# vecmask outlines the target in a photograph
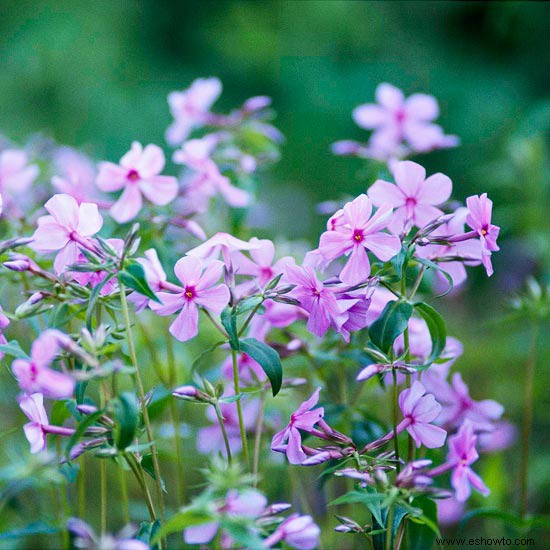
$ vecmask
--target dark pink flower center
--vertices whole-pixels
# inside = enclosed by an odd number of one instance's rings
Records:
[[[481,235],[484,236],[488,234],[489,230],[489,226],[486,224],[482,226],[481,231]]]
[[[186,286],[185,289],[184,295],[187,300],[189,301],[193,300],[196,296],[195,287],[191,286]]]
[[[31,363],[30,366],[30,370],[29,372],[31,381],[34,382],[35,382],[37,377],[38,371],[38,369],[34,363]]]
[[[260,269],[260,273],[262,277],[268,279],[272,278],[273,275],[273,271],[271,267],[267,266],[265,267],[261,267]]]
[[[415,207],[417,205],[417,201],[416,198],[412,197],[408,197],[405,204],[407,208],[407,209],[411,209]]]
[[[404,109],[399,109],[395,114],[395,118],[397,122],[397,123],[401,123],[405,120],[406,116],[406,113]]]
[[[362,230],[358,229],[355,229],[353,233],[353,237],[352,237],[355,242],[360,243],[364,239],[364,235]]]
[[[139,180],[140,179],[140,175],[139,174],[135,169],[130,169],[132,170],[129,170],[126,177],[128,181],[133,182],[135,182]]]

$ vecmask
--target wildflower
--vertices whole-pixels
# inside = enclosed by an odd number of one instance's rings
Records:
[[[345,255],[349,257],[345,266],[340,273],[339,277],[342,282],[350,285],[354,285],[364,282],[370,274],[370,263],[366,251],[369,250],[381,260],[388,261],[401,250],[401,244],[398,237],[380,232],[391,222],[392,209],[389,204],[381,206],[377,212],[371,217],[372,209],[372,201],[363,194],[347,204],[342,209],[341,219],[334,223],[334,229],[324,232],[321,236],[319,246],[319,252],[325,259],[330,261]]]
[[[322,407],[312,410],[317,405],[321,388],[317,388],[310,398],[301,404],[297,410],[292,415],[289,423],[284,429],[273,436],[271,446],[272,450],[279,452],[285,452],[290,463],[293,464],[301,464],[308,458],[302,448],[302,441],[299,429],[310,433],[316,424],[324,417],[324,410]]]
[[[312,268],[308,267],[300,267],[289,264],[286,268],[286,282],[296,285],[288,295],[298,300],[302,308],[309,313],[307,324],[308,330],[321,338],[331,326],[338,332],[347,319],[344,306],[337,301],[334,291],[318,280]],[[349,309],[354,303],[348,301],[346,305]]]
[[[414,441],[417,447],[424,445],[429,448],[435,448],[440,447],[444,444],[446,436],[446,431],[439,427],[429,424],[433,421],[440,415],[441,407],[432,394],[426,394],[426,390],[420,382],[415,381],[410,388],[402,391],[399,397],[399,405],[405,419],[398,425],[398,431],[406,429]]]
[[[479,196],[472,196],[466,199],[468,214],[466,217],[466,223],[479,235],[482,247],[482,261],[488,276],[493,275],[493,270],[491,260],[491,252],[500,250],[496,242],[500,228],[491,223],[492,209],[493,202],[488,198],[486,192]]]
[[[82,202],[79,206],[77,202],[72,196],[65,194],[56,194],[46,202],[45,207],[50,215],[39,217],[38,226],[33,236],[32,246],[35,250],[45,253],[59,251],[54,261],[54,270],[58,275],[64,271],[66,267],[77,262],[79,257],[79,245],[85,248],[94,248],[89,239],[101,229],[103,221],[96,204]]]
[[[19,400],[20,407],[27,417],[31,421],[23,426],[25,435],[30,445],[30,452],[34,454],[46,450],[46,434],[50,433],[63,436],[70,436],[74,434],[73,429],[50,425],[48,419],[43,403],[43,395],[40,393],[32,393],[34,394],[21,396]]]
[[[55,399],[70,398],[73,394],[75,382],[71,376],[48,368],[60,349],[60,338],[64,336],[59,331],[51,329],[44,332],[36,339],[31,348],[31,355],[29,360],[19,358],[14,360],[12,364],[12,370],[22,390],[28,394],[37,393],[43,394],[47,397]]]
[[[299,514],[292,514],[281,523],[276,529],[264,542],[265,546],[269,548],[281,541],[298,550],[312,550],[317,547],[319,543],[320,529],[309,515],[300,516]]]
[[[388,83],[382,83],[377,88],[375,93],[378,104],[366,104],[358,106],[353,112],[354,121],[362,128],[375,130],[370,139],[369,146],[390,156],[398,149],[402,142],[406,143],[413,152],[425,152],[438,148],[455,147],[458,143],[458,139],[454,136],[444,135],[442,128],[432,122],[439,116],[439,108],[435,98],[425,94],[414,94],[406,99],[402,91]]]
[[[465,501],[469,498],[472,486],[483,495],[487,496],[490,492],[481,479],[470,467],[479,457],[476,448],[477,437],[474,433],[474,426],[469,420],[465,420],[456,435],[449,437],[449,451],[447,457],[447,463],[452,466],[453,471],[451,477],[451,483],[456,493],[456,499],[461,502]]]
[[[427,178],[425,169],[419,164],[409,161],[403,161],[396,164],[393,172],[396,184],[382,180],[378,180],[368,189],[368,195],[374,205],[380,207],[384,205],[389,205],[396,209],[393,214],[389,227],[392,232],[397,233],[408,229],[412,225],[419,227],[423,227],[433,220],[444,214],[437,206],[449,199],[452,189],[452,183],[449,177],[441,173],[437,173]]]
[[[217,100],[221,93],[222,89],[222,85],[219,79],[214,77],[206,78],[196,79],[187,90],[179,92],[171,92],[168,97],[169,106],[174,120],[167,130],[166,137],[168,144],[176,146],[182,143],[188,136],[192,130],[207,123],[209,118],[209,110],[213,103]]]
[[[25,151],[16,149],[6,149],[0,153],[0,192],[6,200],[7,205],[14,195],[20,195],[26,192],[38,175],[39,169],[37,165],[32,164],[28,164],[28,157]]]
[[[110,212],[113,218],[119,223],[125,223],[136,217],[142,206],[142,194],[153,204],[163,206],[175,199],[178,193],[178,182],[176,177],[160,175],[165,165],[165,159],[163,151],[157,145],[149,144],[145,148],[138,142],[133,142],[130,150],[120,160],[119,165],[109,162],[100,163],[96,184],[102,191],[112,192],[124,189],[122,194],[111,208]]]
[[[0,308],[0,344],[4,345],[8,343],[3,333],[3,330],[9,326],[10,322],[9,318],[3,313],[3,310],[1,305]],[[0,351],[0,360],[4,357],[4,353]]]
[[[216,284],[222,275],[223,267],[222,262],[215,260],[209,263],[205,268],[202,260],[195,257],[187,256],[182,258],[175,264],[174,271],[177,277],[183,286],[179,293],[158,292],[157,295],[163,304],[151,302],[151,308],[158,314],[164,316],[181,311],[169,328],[170,333],[180,341],[186,341],[198,335],[198,321],[199,315],[198,306],[203,307],[218,316],[229,301],[230,295],[229,290],[225,284]]]
[[[188,251],[186,255],[203,259],[206,261],[217,259],[221,253],[226,268],[230,267],[232,262],[231,253],[238,251],[247,250],[247,251],[259,248],[258,242],[246,242],[235,237],[227,233],[222,232],[218,232],[209,239],[200,245]]]
[[[152,291],[156,293],[160,291],[164,288],[163,283],[166,283],[167,277],[158,257],[157,251],[154,249],[148,249],[144,254],[146,258],[140,258],[137,260],[142,266],[144,270],[147,282]],[[149,298],[136,292],[134,292],[127,298],[136,305],[136,312],[142,311],[149,303]]]
[[[173,161],[178,164],[184,164],[195,173],[186,191],[191,196],[195,190],[201,192],[209,197],[218,192],[222,195],[229,205],[236,207],[244,207],[250,203],[250,194],[232,185],[229,179],[221,174],[219,168],[211,157],[213,151],[218,141],[211,136],[207,136],[201,139],[195,139],[185,142],[180,149],[173,154]]]
[[[98,537],[92,528],[83,521],[77,518],[69,518],[67,521],[67,529],[74,538],[73,544],[76,548],[88,550],[94,550],[98,549],[107,550],[149,550],[149,545],[144,542],[132,537],[135,533],[135,528],[129,525],[122,529],[116,536],[106,533]]]

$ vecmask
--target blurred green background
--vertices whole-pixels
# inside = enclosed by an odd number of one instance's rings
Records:
[[[421,91],[436,95],[441,105],[440,121],[447,132],[460,135],[462,147],[418,157],[429,172],[442,171],[453,179],[456,199],[486,191],[495,201],[494,221],[501,226],[501,253],[495,256],[496,275],[487,281],[481,269],[472,274],[469,291],[447,298],[440,306],[449,315],[449,332],[465,342],[465,356],[458,364],[476,399],[495,398],[506,405],[508,419],[521,422],[523,373],[531,328],[529,322],[501,322],[509,300],[521,289],[528,274],[549,283],[550,243],[548,143],[550,126],[549,4],[524,2],[376,2],[320,1],[149,1],[1,0],[0,9],[0,131],[15,141],[25,142],[31,134],[41,133],[62,143],[83,148],[97,158],[119,159],[133,139],[164,144],[163,132],[170,121],[166,98],[170,90],[186,88],[195,77],[216,75],[224,82],[224,94],[214,109],[228,110],[254,94],[272,95],[277,116],[276,124],[286,136],[282,160],[266,178],[259,198],[269,206],[271,228],[263,232],[273,236],[315,239],[325,220],[314,213],[317,202],[363,191],[370,182],[361,161],[331,156],[328,146],[338,139],[366,140],[367,135],[352,124],[351,111],[358,104],[372,101],[376,85],[384,80],[400,87],[408,94]],[[539,338],[531,501],[530,510],[549,513],[550,467],[549,370],[543,359],[550,350],[547,322]],[[485,504],[516,509],[515,483],[519,473],[519,452],[515,449],[485,460],[484,473],[494,492]]]

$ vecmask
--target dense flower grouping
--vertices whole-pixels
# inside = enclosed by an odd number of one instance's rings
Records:
[[[251,235],[243,224],[245,209],[255,205],[254,181],[263,167],[277,160],[282,136],[271,123],[270,99],[254,97],[226,115],[211,111],[223,88],[217,78],[197,79],[187,90],[168,95],[173,121],[166,133],[174,165],[168,165],[159,145],[133,142],[120,161],[94,163],[72,148],[49,146],[40,167],[31,150],[7,149],[0,153],[0,191],[3,201],[3,276],[11,286],[23,281],[26,300],[14,308],[15,293],[7,297],[0,313],[0,353],[13,356],[11,371],[20,391],[19,404],[28,421],[23,428],[32,453],[42,454],[56,464],[73,466],[89,455],[111,460],[107,466],[135,476],[151,519],[138,532],[125,530],[118,538],[104,531],[99,535],[81,519],[65,517],[67,530],[80,548],[149,548],[179,530],[186,544],[255,548],[289,547],[306,550],[318,547],[321,531],[302,502],[299,511],[283,517],[290,504],[270,504],[260,489],[266,468],[285,468],[279,457],[284,453],[291,469],[321,465],[327,476],[348,478],[356,489],[341,495],[333,504],[364,503],[369,515],[358,513],[356,519],[340,516],[336,531],[392,541],[402,535],[407,515],[428,530],[438,528],[420,503],[436,498],[443,518],[446,507],[462,508],[473,488],[485,496],[489,490],[474,469],[480,453],[500,449],[511,443],[510,425],[502,419],[503,406],[491,400],[475,401],[454,364],[463,351],[460,342],[447,335],[444,321],[434,308],[420,299],[432,290],[456,291],[467,279],[466,267],[482,265],[490,277],[499,228],[492,223],[492,201],[484,194],[468,197],[464,206],[450,201],[453,185],[448,175],[430,174],[409,156],[459,144],[434,123],[439,111],[436,99],[421,93],[406,98],[398,88],[382,83],[376,90],[377,103],[357,106],[352,117],[362,129],[373,130],[367,145],[344,140],[333,145],[334,152],[379,161],[380,177],[330,215],[317,247],[298,257],[283,254],[291,248]],[[154,422],[152,404],[171,402],[175,456],[181,457],[180,422],[173,407],[178,399],[207,406],[206,425],[196,432],[196,449],[214,458],[206,472],[207,487],[187,503],[173,499],[171,508],[164,505],[163,461],[158,449],[161,431]],[[166,359],[151,330],[168,333],[182,343],[197,337],[204,349],[191,370],[178,357]],[[13,338],[20,324],[38,319],[42,325],[28,352]],[[144,387],[144,362],[137,341],[147,346],[158,371],[154,389]],[[67,414],[54,424],[49,418],[50,403],[64,404]],[[201,368],[201,357],[226,357],[222,364]],[[309,397],[296,408],[296,395],[303,385]],[[261,442],[263,434],[271,435],[271,455]],[[165,488],[170,496],[180,477]],[[50,176],[52,189],[40,184]],[[169,318],[168,328],[156,316]]]

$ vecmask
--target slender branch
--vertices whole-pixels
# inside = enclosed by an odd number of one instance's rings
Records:
[[[232,463],[232,456],[229,441],[223,420],[222,414],[218,404],[216,403],[212,406],[214,406],[216,414],[222,434],[226,450],[229,465],[233,464]]]
[[[396,462],[396,469],[398,474],[400,471],[399,451],[398,434],[397,426],[398,414],[398,390],[396,370],[392,368],[393,392],[393,431],[394,443]]]
[[[238,333],[238,336],[241,337],[244,333],[247,328],[261,306],[263,302],[264,301],[262,301],[255,306],[252,311],[243,324],[241,328]]]
[[[259,463],[260,452],[261,446],[261,440],[263,428],[263,424],[265,405],[265,399],[266,395],[265,388],[262,392],[260,400],[260,407],[256,424],[255,431],[254,447],[253,462],[253,466],[254,486],[257,486],[258,479]]]
[[[244,423],[241,400],[239,398],[236,402],[239,422],[239,429],[241,437],[243,452],[243,457],[248,468],[249,462],[249,458],[247,437],[246,430]],[[240,394],[239,375],[237,352],[233,348],[231,351],[232,356],[233,374],[235,396]]]

